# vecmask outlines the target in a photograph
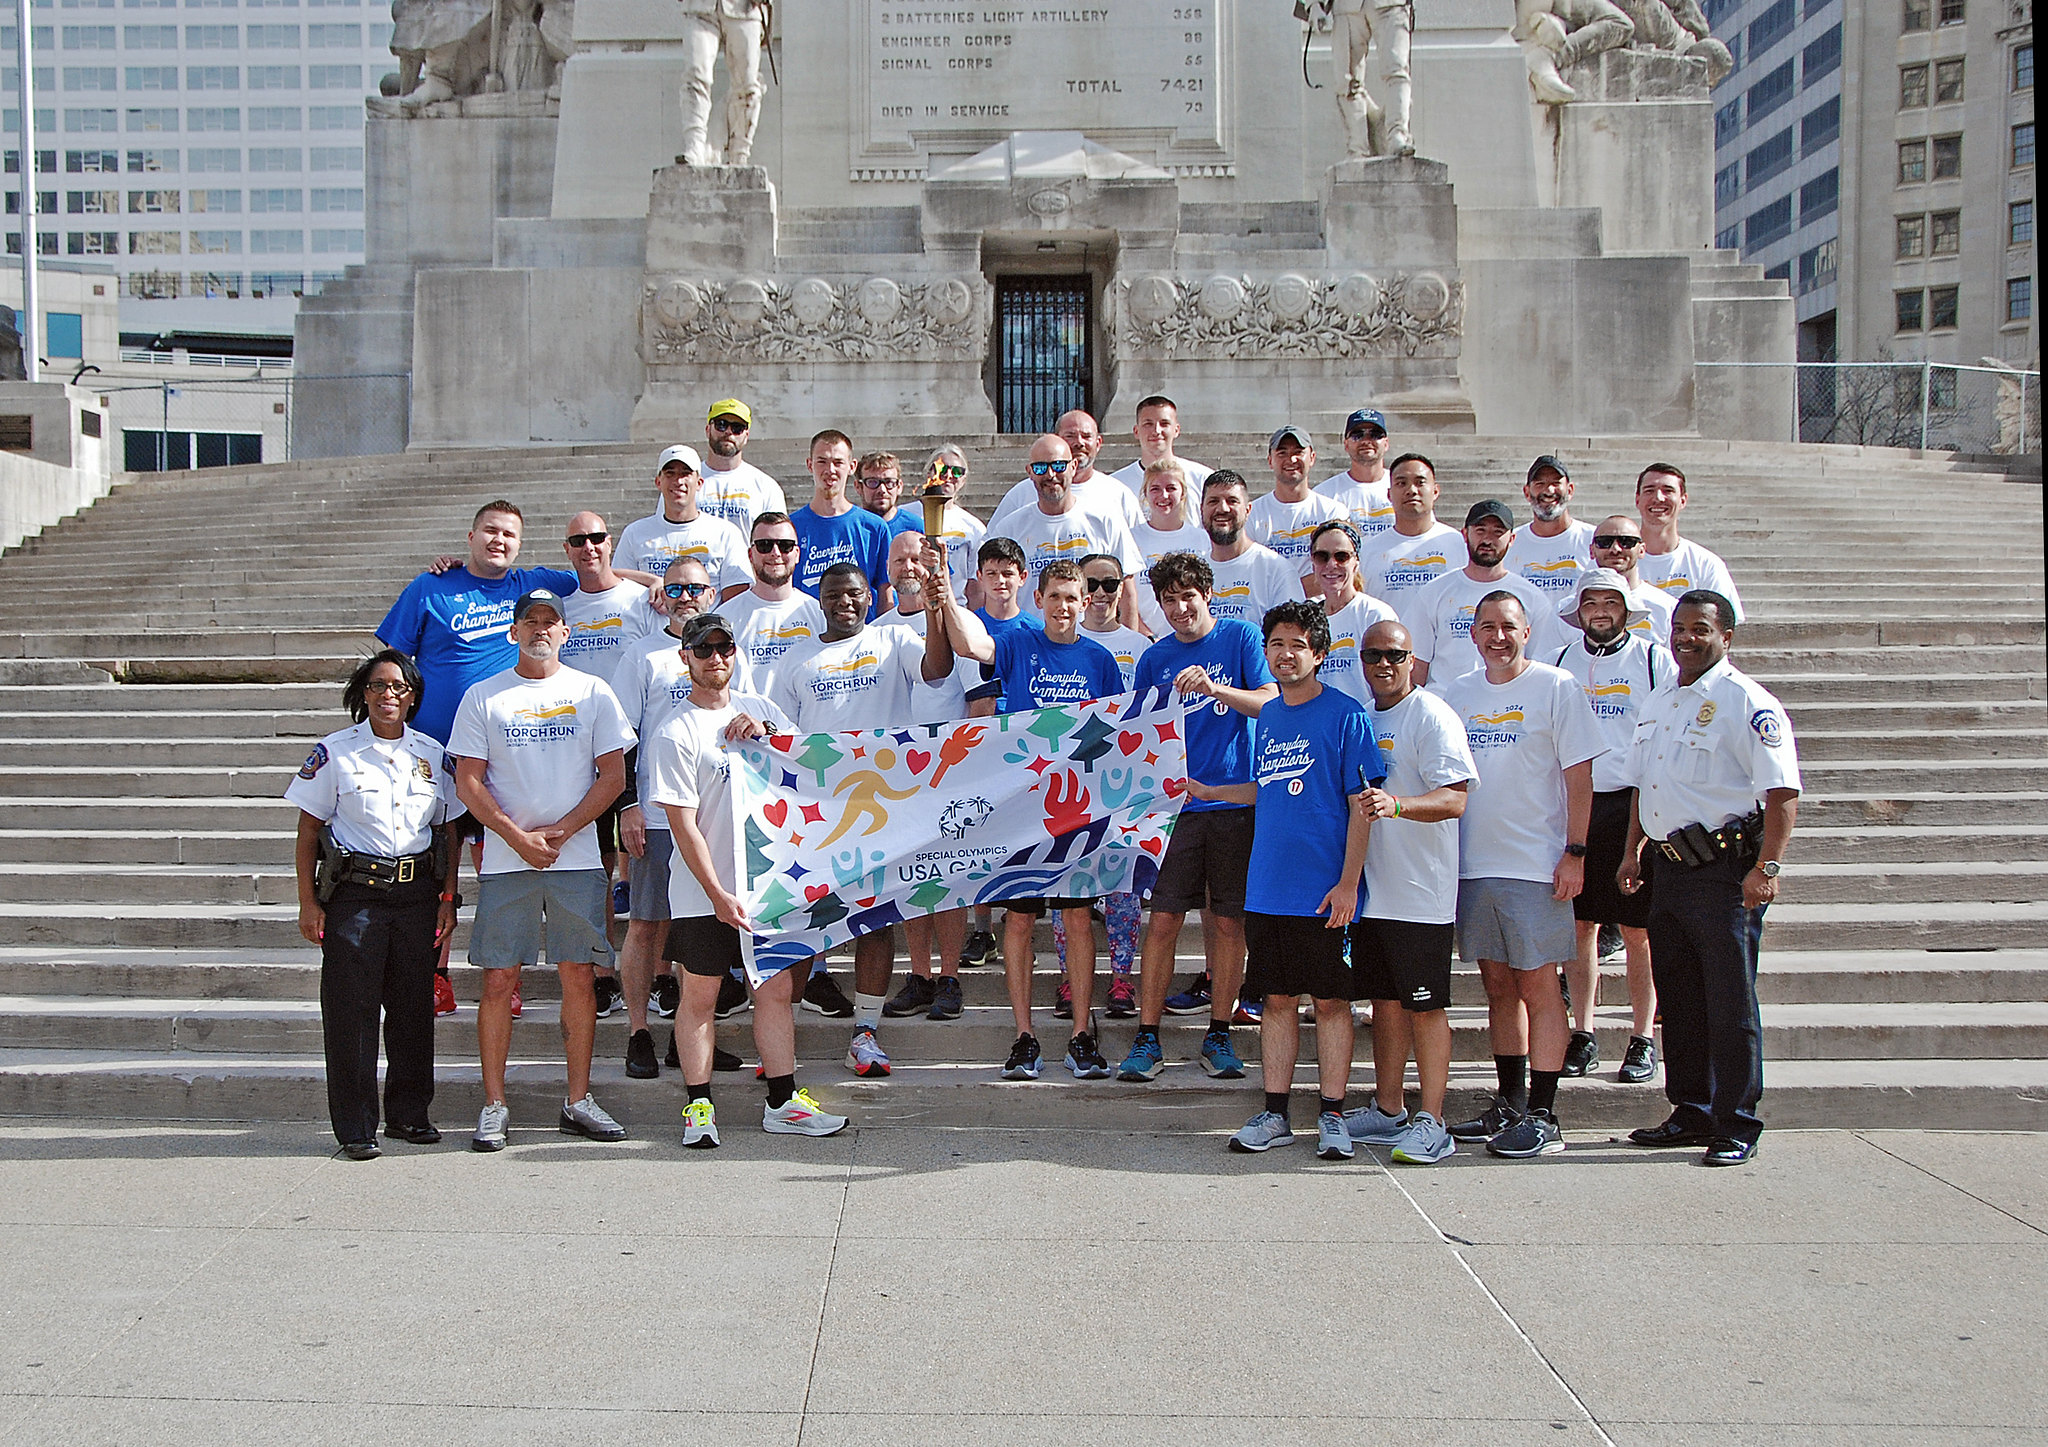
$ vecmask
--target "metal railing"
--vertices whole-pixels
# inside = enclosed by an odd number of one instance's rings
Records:
[[[1879,360],[1855,362],[1699,362],[1700,370],[1790,371],[1795,392],[1796,428],[1790,440],[1899,447],[2014,456],[2041,450],[2041,373],[2015,368],[1920,361]]]
[[[96,390],[108,400],[117,468],[133,471],[173,470],[250,462],[358,455],[403,450],[409,413],[409,373],[340,376],[269,375],[238,379],[184,379],[149,382],[108,379]]]

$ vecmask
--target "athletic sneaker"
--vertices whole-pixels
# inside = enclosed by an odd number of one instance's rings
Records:
[[[711,1100],[704,1098],[689,1100],[683,1111],[684,1126],[682,1143],[685,1148],[700,1149],[717,1148],[720,1143],[715,1120],[715,1110]]]
[[[628,880],[622,878],[613,884],[610,892],[612,911],[616,917],[625,918],[630,914],[630,885]]]
[[[1399,1116],[1391,1115],[1380,1109],[1375,1098],[1367,1106],[1344,1112],[1344,1121],[1353,1142],[1377,1145],[1391,1145],[1398,1141],[1409,1126],[1411,1118],[1406,1112]]]
[[[1409,1124],[1394,1143],[1390,1155],[1393,1161],[1409,1164],[1431,1164],[1455,1154],[1456,1144],[1442,1122],[1426,1111],[1417,1111],[1410,1118]]]
[[[736,1053],[714,1046],[713,1057],[713,1068],[715,1072],[736,1072],[744,1069],[744,1063],[741,1057]]]
[[[973,930],[967,935],[959,960],[960,968],[976,968],[988,966],[994,961],[997,953],[997,944],[994,934],[987,930]]]
[[[574,1102],[564,1102],[558,1126],[563,1133],[581,1135],[589,1139],[606,1142],[617,1142],[627,1138],[627,1132],[597,1104],[592,1094],[587,1092],[583,1098]]]
[[[834,1135],[850,1124],[848,1117],[830,1114],[806,1089],[799,1089],[782,1107],[769,1107],[764,1102],[763,1127],[766,1132],[822,1136]]]
[[[1317,1157],[1324,1160],[1349,1160],[1354,1158],[1354,1148],[1343,1114],[1333,1111],[1319,1113]]]
[[[858,1076],[865,1078],[887,1077],[890,1073],[890,1061],[877,1041],[875,1031],[863,1029],[853,1035],[847,1051],[845,1062],[848,1069]]]
[[[1212,1031],[1204,1036],[1199,1057],[1204,1069],[1212,1078],[1231,1080],[1244,1078],[1245,1072],[1241,1061],[1235,1052],[1228,1031]]]
[[[615,976],[601,976],[595,977],[594,984],[596,1015],[600,1018],[606,1018],[625,1009],[620,983]]]
[[[1164,1068],[1163,1053],[1160,1040],[1156,1033],[1141,1033],[1134,1041],[1129,1053],[1119,1067],[1116,1078],[1125,1081],[1149,1081],[1157,1077]]]
[[[1111,1019],[1124,1019],[1135,1018],[1139,1012],[1137,992],[1134,982],[1126,975],[1113,978],[1108,994],[1106,1016]]]
[[[718,1019],[728,1018],[748,1008],[751,1003],[745,984],[728,972],[721,980],[718,994],[714,1008],[714,1017]]]
[[[656,976],[650,995],[649,1010],[663,1019],[672,1019],[676,1015],[680,1001],[680,986],[677,977],[671,973],[665,973]]]
[[[1572,1030],[1560,1074],[1567,1077],[1584,1077],[1596,1069],[1601,1059],[1596,1038],[1591,1032]]]
[[[1262,1152],[1274,1146],[1289,1144],[1295,1139],[1286,1117],[1273,1112],[1262,1111],[1230,1138],[1229,1148],[1234,1151],[1248,1153]]]
[[[927,1012],[935,997],[935,984],[930,978],[913,973],[908,976],[897,993],[884,1003],[881,1014],[886,1018],[902,1018]]]
[[[1491,1097],[1488,1105],[1476,1118],[1448,1126],[1449,1132],[1454,1139],[1461,1141],[1486,1141],[1504,1131],[1518,1119],[1520,1114],[1503,1096],[1496,1094]]]
[[[956,977],[943,976],[934,982],[934,992],[927,1018],[934,1021],[949,1021],[959,1019],[963,1008],[962,989]]]
[[[1206,972],[1193,980],[1186,989],[1169,995],[1164,1006],[1166,1013],[1174,1015],[1191,1015],[1209,1012],[1211,998],[1211,978]]]
[[[1650,1080],[1654,1077],[1658,1064],[1658,1052],[1654,1041],[1647,1037],[1632,1035],[1629,1040],[1623,1061],[1617,1073],[1617,1079],[1624,1083],[1642,1083]]]
[[[1064,1063],[1076,1079],[1108,1079],[1112,1073],[1108,1062],[1099,1049],[1092,1035],[1086,1030],[1077,1032],[1071,1037]]]
[[[1626,946],[1619,927],[1612,924],[1603,924],[1598,928],[1597,943],[1598,961],[1602,964],[1623,963],[1626,959]]]
[[[1040,1077],[1042,1062],[1040,1047],[1034,1036],[1028,1033],[1019,1033],[1000,1075],[1002,1079],[1016,1081],[1035,1080]]]
[[[1071,988],[1069,982],[1063,979],[1058,984],[1056,991],[1056,1001],[1052,1013],[1055,1018],[1069,1020],[1073,1019],[1073,1012]]]
[[[443,971],[436,971],[434,979],[434,1013],[437,1018],[452,1015],[457,1011],[458,1006],[449,975]]]
[[[1559,1125],[1550,1110],[1538,1108],[1523,1115],[1512,1124],[1487,1142],[1488,1153],[1505,1158],[1525,1158],[1562,1152],[1566,1147]]]
[[[625,1057],[625,1075],[632,1079],[653,1079],[660,1075],[660,1066],[656,1060],[651,1031],[645,1028],[632,1032]]]
[[[482,1152],[495,1152],[503,1150],[507,1146],[508,1135],[509,1108],[505,1103],[487,1104],[482,1109],[471,1144],[471,1150]]]
[[[856,1008],[822,967],[812,973],[805,987],[801,1002],[804,1008],[831,1018],[852,1018]]]
[[[1262,1001],[1248,1001],[1240,999],[1233,1009],[1231,1024],[1256,1026],[1262,1022],[1264,1005]]]

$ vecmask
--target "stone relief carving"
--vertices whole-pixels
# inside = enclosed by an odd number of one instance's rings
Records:
[[[1725,44],[1714,38],[1698,0],[1515,0],[1515,21],[1511,34],[1523,50],[1530,88],[1539,102],[1560,106],[1578,98],[1576,90],[1564,80],[1560,72],[1608,50],[1629,49],[1664,52],[1704,61],[1711,87],[1733,69],[1733,58]]]
[[[1412,356],[1462,335],[1463,285],[1431,270],[1380,276],[1362,272],[1316,278],[1293,272],[1259,278],[1219,274],[1197,279],[1151,273],[1113,283],[1110,317],[1113,343],[1129,354],[1190,358],[1333,357]]]
[[[738,361],[790,362],[856,360],[980,361],[985,347],[982,287],[956,276],[914,281],[877,276],[835,283],[816,276],[797,280],[672,277],[650,279],[644,287],[641,326],[643,359],[651,366]]]
[[[573,0],[442,0],[393,0],[392,52],[400,61],[400,71],[382,77],[379,95],[366,100],[367,113],[377,118],[456,117],[466,115],[552,114],[559,102],[560,69],[572,51]]]

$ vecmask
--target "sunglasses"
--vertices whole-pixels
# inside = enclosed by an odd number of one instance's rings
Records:
[[[712,420],[711,424],[713,428],[722,433],[729,434],[743,433],[749,431],[749,424],[734,418],[726,417],[721,417]]]
[[[1592,541],[1595,546],[1606,548],[1632,549],[1641,546],[1643,539],[1637,536],[1603,534],[1594,536]]]
[[[606,530],[572,534],[567,536],[566,543],[571,548],[600,545],[607,541],[609,534]]]
[[[967,468],[963,466],[947,464],[942,464],[932,469],[932,476],[938,480],[947,481],[954,481],[964,478],[967,474]]]
[[[702,583],[668,583],[663,588],[665,596],[673,600],[688,597],[695,598],[711,591],[711,585]]]
[[[1391,664],[1398,665],[1411,657],[1411,650],[1397,649],[1362,648],[1358,654],[1362,663],[1369,665]]]
[[[796,539],[767,538],[754,540],[752,544],[753,550],[764,555],[772,553],[794,553],[800,545]]]
[[[1320,564],[1355,562],[1356,554],[1352,552],[1332,552],[1324,550],[1314,550],[1311,554],[1313,561]]]
[[[736,652],[736,645],[728,639],[722,642],[702,641],[691,644],[688,649],[691,655],[700,660],[708,660],[714,657],[730,657]]]
[[[1069,470],[1071,463],[1067,461],[1034,461],[1028,465],[1033,476],[1042,477],[1049,475],[1063,476]]]
[[[400,697],[413,693],[413,686],[401,681],[395,682],[380,680],[365,683],[364,689],[365,695]]]
[[[1120,590],[1122,583],[1122,579],[1093,578],[1084,580],[1087,593],[1101,592],[1113,594]]]
[[[1376,440],[1385,438],[1386,433],[1365,428],[1359,428],[1346,433],[1347,440],[1355,440],[1363,438]]]

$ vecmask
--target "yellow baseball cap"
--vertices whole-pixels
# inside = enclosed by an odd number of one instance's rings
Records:
[[[743,422],[751,429],[752,415],[748,405],[735,398],[728,398],[713,402],[707,414],[707,421],[711,421],[723,416],[732,416]]]

